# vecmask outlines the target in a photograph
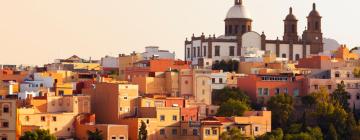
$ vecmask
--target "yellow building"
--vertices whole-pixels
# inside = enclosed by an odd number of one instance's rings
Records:
[[[1,99],[3,100],[0,100],[1,113],[0,114],[0,126],[1,124],[0,131],[0,139],[3,140],[15,140],[17,136],[16,137],[17,132],[16,123],[17,114],[16,105],[17,104],[16,100],[5,99]]]
[[[33,99],[30,97],[25,104],[21,105],[17,110],[18,114],[18,121],[17,128],[18,126],[21,134],[27,131],[32,131],[36,129],[43,129],[48,130],[58,138],[72,138],[75,132],[74,122],[77,115],[84,113],[90,113],[90,96],[45,96],[38,99]]]
[[[341,45],[337,50],[335,54],[335,58],[342,60],[357,60],[359,59],[359,55],[355,53],[351,53],[347,47],[346,45]]]
[[[125,76],[125,69],[128,67],[133,67],[135,62],[137,62],[141,60],[142,60],[142,58],[140,54],[138,53],[133,53],[129,55],[121,54],[119,54],[119,76],[120,80],[127,80],[127,78]]]
[[[57,95],[63,96],[64,95],[73,95],[73,91],[75,90],[76,84],[77,83],[65,83],[61,84],[57,84],[56,86],[55,93]]]

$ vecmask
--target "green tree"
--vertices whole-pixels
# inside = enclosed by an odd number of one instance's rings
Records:
[[[341,83],[337,85],[337,89],[332,93],[332,97],[333,101],[339,103],[346,111],[350,111],[349,105],[348,101],[350,97],[350,95],[345,89],[345,85],[343,81],[341,81]]]
[[[141,125],[139,129],[139,140],[147,140],[147,133],[148,135],[146,123],[143,121],[141,121]]]
[[[269,101],[268,102],[268,107],[272,112],[272,120],[273,128],[279,128],[279,127],[284,129],[286,127],[290,117],[293,112],[294,109],[293,104],[294,104],[293,99],[292,97],[286,94],[279,94],[279,95],[271,97]]]
[[[220,136],[220,140],[241,140],[245,139],[244,135],[242,134],[240,129],[236,128],[233,128],[228,131],[223,132]]]
[[[223,103],[220,107],[217,114],[219,116],[229,117],[236,116],[242,116],[245,111],[249,110],[249,106],[245,103],[239,100],[237,100],[229,99],[229,100]]]
[[[329,130],[326,136],[326,140],[337,140],[338,138],[338,136],[335,128],[333,124],[331,124],[329,128]]]
[[[53,135],[51,135],[49,130],[37,129],[36,130],[32,132],[28,131],[24,133],[24,135],[20,137],[20,140],[56,140],[56,137]]]
[[[283,130],[280,128],[278,128],[276,129],[271,132],[269,132],[264,135],[257,138],[257,140],[282,140],[284,136]]]
[[[93,132],[88,130],[87,132],[88,136],[88,140],[103,140],[103,135],[101,133],[103,132],[101,131],[100,130],[96,128],[97,129]]]
[[[237,88],[235,89],[233,89],[226,87],[220,90],[214,90],[212,96],[213,104],[218,105],[220,105],[225,102],[229,100],[230,99],[239,100],[248,104],[250,104],[250,100],[248,96],[247,96],[245,92]]]

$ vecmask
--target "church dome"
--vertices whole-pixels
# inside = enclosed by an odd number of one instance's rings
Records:
[[[310,12],[309,17],[321,17],[319,13],[316,9],[316,5],[314,2],[313,6],[313,10]]]
[[[238,18],[251,19],[251,16],[249,12],[248,11],[244,5],[243,7],[242,0],[235,0],[235,5],[233,7],[232,6],[228,12],[226,17],[227,19],[232,18]]]
[[[293,13],[292,12],[292,7],[290,7],[289,12],[290,13],[286,16],[285,20],[297,20],[297,19]]]

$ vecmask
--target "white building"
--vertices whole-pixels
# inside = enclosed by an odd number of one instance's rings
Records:
[[[258,57],[260,51],[270,51],[276,54],[277,57],[295,61],[305,57],[311,54],[317,54],[323,51],[323,41],[321,29],[321,17],[316,8],[315,4],[313,5],[313,9],[307,18],[308,20],[308,28],[303,32],[302,39],[299,38],[297,30],[297,18],[295,17],[291,8],[284,21],[284,32],[283,39],[268,40],[264,32],[260,34],[252,30],[252,17],[241,0],[235,0],[235,4],[228,12],[225,19],[225,34],[217,37],[215,35],[207,37],[203,34],[199,37],[192,36],[190,40],[186,39],[185,44],[185,60],[192,61],[192,64],[207,67],[209,63],[209,58],[214,63],[223,60],[227,61],[230,60],[240,60],[244,57],[248,59],[252,57]]]
[[[171,53],[170,51],[166,50],[159,50],[159,47],[155,46],[149,46],[145,48],[145,52],[140,54],[142,55],[140,56],[142,56],[144,60],[148,60],[154,57],[162,59],[175,59],[175,52]]]
[[[219,90],[225,88],[227,85],[227,77],[228,73],[226,71],[225,73],[222,71],[218,72],[215,72],[211,73],[212,85],[212,89],[217,90]]]

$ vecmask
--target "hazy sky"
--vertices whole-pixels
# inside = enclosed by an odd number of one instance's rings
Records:
[[[212,34],[221,35],[224,31],[224,19],[228,10],[233,4],[234,0],[0,0],[0,64],[40,64],[53,62],[55,58],[66,58],[74,54],[84,58],[98,59],[106,55],[116,56],[120,53],[128,53],[134,51],[143,52],[145,46],[156,45],[163,49],[175,51],[178,58],[183,58],[184,43],[185,37],[191,37],[192,33],[198,36],[203,32],[207,35]],[[278,36],[282,38],[283,28],[283,20],[287,14],[290,6],[294,6],[294,13],[299,20],[299,31],[301,34],[305,27],[306,17],[311,10],[313,1],[317,3],[317,9],[323,17],[323,27],[324,37],[333,38],[351,47],[359,45],[360,23],[359,0],[346,0],[342,1],[334,0],[243,0],[253,18],[253,30],[258,32],[265,31],[268,38],[274,39]]]

